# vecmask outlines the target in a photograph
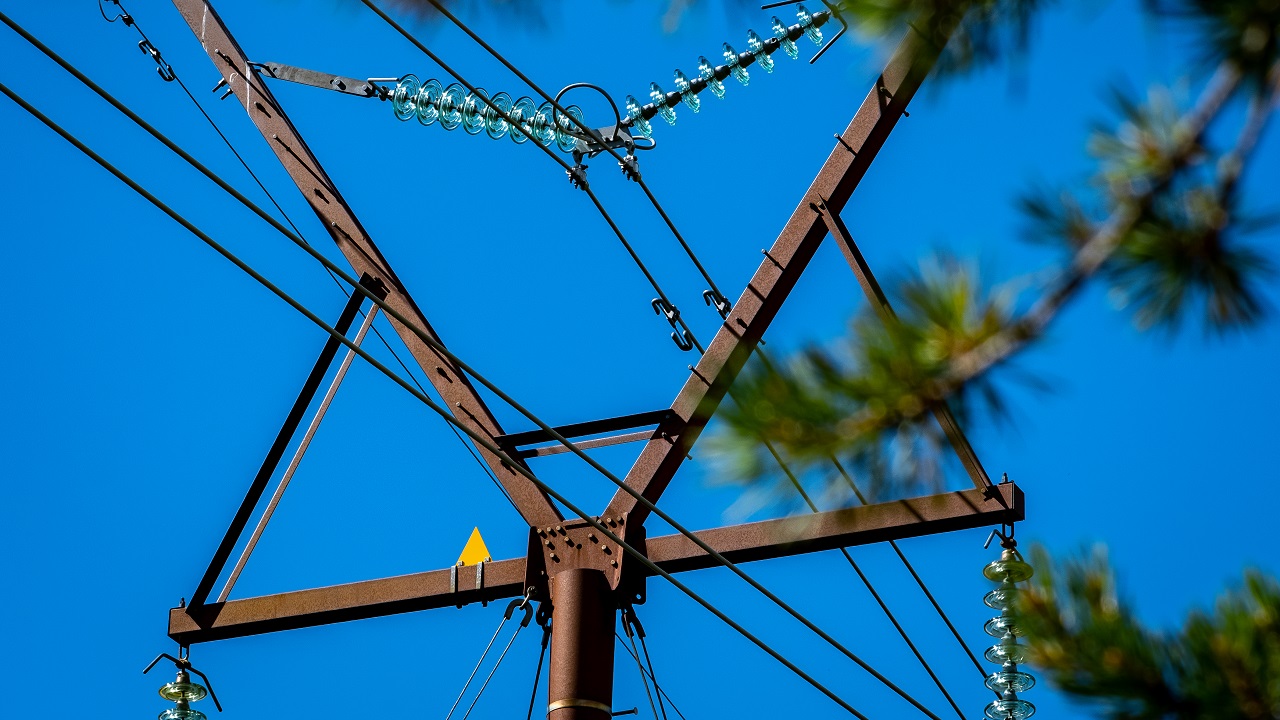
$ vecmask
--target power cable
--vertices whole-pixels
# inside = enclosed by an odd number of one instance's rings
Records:
[[[677,345],[684,349],[688,349],[681,341],[681,337],[702,351],[702,347],[694,337],[691,329],[681,316],[655,278],[645,265],[585,180],[574,181],[588,196],[658,295],[664,306],[662,310],[671,324],[677,331],[675,337]],[[372,11],[405,39],[417,48],[461,84],[475,97],[481,100],[494,112],[516,127],[521,126],[514,118],[491,100],[406,29],[389,16],[370,0],[360,0]],[[574,169],[546,145],[540,142],[538,138],[529,133],[528,138],[555,162],[560,165],[572,179],[579,178]]]
[[[64,59],[58,54],[0,11],[0,19],[3,23],[144,130],[238,201],[296,244],[311,250],[311,244],[302,236],[297,227],[214,123],[214,128],[245,167],[292,228],[292,233],[264,210],[222,179]],[[519,508],[489,469],[453,426],[446,423],[455,436],[507,501],[519,513]],[[374,325],[373,332],[422,392],[427,392],[422,384]],[[350,296],[333,270],[326,265],[325,271],[338,285],[346,298]],[[182,84],[176,73],[166,64],[172,77]],[[197,102],[202,114],[207,115]]]
[[[835,648],[840,651],[874,677],[928,716],[936,720],[937,716],[919,703],[825,632],[721,555],[672,518],[589,457],[584,452],[507,395],[433,339],[379,299],[371,295],[339,268],[300,238],[281,226],[274,218],[264,212],[232,187],[228,185],[201,164],[147,124],[133,113],[123,106],[113,101],[114,105],[141,126],[147,129],[167,146],[209,177],[272,225],[283,234],[301,247],[332,272],[336,273],[359,290],[387,312],[405,325],[425,342],[459,365],[463,369],[536,424],[563,445],[605,476],[687,537],[718,562],[731,570],[746,582]],[[625,240],[594,194],[588,191],[598,208],[621,239]],[[30,40],[34,40],[0,13],[0,18]],[[374,6],[376,12],[403,33],[408,34]],[[452,427],[459,426],[452,417],[445,417]],[[436,59],[432,53],[414,39],[424,52]],[[453,71],[441,62],[442,66],[453,75]],[[83,81],[91,85],[91,81],[79,76]],[[454,74],[461,81],[465,84],[465,80]],[[467,431],[468,435],[475,437],[473,433]],[[99,93],[109,98],[104,91]],[[374,366],[382,368],[380,362]],[[543,147],[544,151],[550,152],[547,148]],[[557,156],[556,160],[561,162]]]
[[[551,103],[561,117],[565,117],[590,137],[624,167],[627,163],[617,150],[604,141],[595,130],[570,113],[554,98],[458,18],[438,0],[428,0],[436,10],[452,22],[475,42],[545,100]],[[716,308],[723,315],[727,312],[728,304],[724,305],[722,311],[720,303],[725,301],[725,297],[650,189],[639,172],[628,174],[638,184],[708,284],[716,299]]]
[[[987,678],[987,672],[962,637],[943,609],[896,542],[890,539],[889,544],[893,549],[958,643],[983,678]],[[832,457],[832,461],[851,488],[863,506],[870,504],[845,468],[836,458]]]
[[[437,0],[428,0],[433,7],[528,86],[552,105],[562,116],[567,118],[591,137],[621,164],[625,160],[616,150],[603,141],[596,132],[570,113],[554,98]],[[636,181],[709,286],[714,298],[724,301],[725,297],[713,279],[643,179],[639,172],[630,175]],[[841,548],[843,553],[867,586],[893,624],[957,713],[962,715],[961,711],[895,618],[845,549]],[[895,542],[889,541],[893,548],[982,676],[986,678],[986,672]],[[761,438],[762,442],[808,502],[807,496],[796,480],[790,469],[767,439]],[[833,462],[853,488],[863,504],[867,503],[839,462],[833,457]],[[762,347],[755,350],[768,367],[772,367],[772,363]],[[715,303],[722,316],[727,314],[728,304]],[[817,513],[816,507],[810,502],[811,509]],[[713,302],[712,298],[707,298],[709,305]]]
[[[866,587],[873,598],[956,713],[960,720],[965,720],[964,714],[896,617],[884,601],[871,582],[846,548],[842,547],[839,550]],[[816,514],[820,512],[808,493],[774,447],[766,441],[765,444],[768,450],[787,476],[791,484],[812,512]]]
[[[644,666],[640,659],[635,636],[638,625],[633,626],[632,620],[634,616],[630,606],[623,606],[621,610],[623,626],[631,646],[631,654],[636,660],[641,680],[653,714],[654,720],[666,720],[664,709],[660,717],[654,698],[654,693],[650,691],[649,682]]]
[[[509,456],[490,439],[464,425],[428,396],[415,388],[367,352],[357,346],[342,334],[208,235],[22,98],[1,82],[0,93],[5,95],[172,219],[343,345],[353,350],[367,362],[448,422],[452,423],[476,442],[503,460],[516,472],[520,474],[633,557],[653,574],[661,576],[682,592],[841,707],[861,720],[869,720],[837,695],[713,605],[654,563],[642,552],[626,542],[605,525],[580,508]],[[560,436],[560,441],[581,453],[577,447]],[[391,313],[395,311],[383,306],[384,311]]]
[[[656,677],[652,670],[652,665],[650,661],[650,670],[644,671],[642,667],[642,672],[647,672],[649,677],[658,693],[659,697],[666,700],[666,704],[671,706],[672,710],[683,720],[687,720],[680,711],[671,697],[657,682]],[[624,650],[634,659],[638,661],[639,657],[628,648],[621,634],[615,631],[615,636],[619,641]],[[646,658],[648,657],[646,649]]]

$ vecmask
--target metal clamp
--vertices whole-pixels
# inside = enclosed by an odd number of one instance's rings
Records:
[[[612,709],[609,705],[595,701],[585,699],[570,698],[566,699],[558,700],[548,704],[547,711],[548,716],[556,710],[565,708],[580,707],[598,710],[612,716]]]
[[[671,337],[677,346],[684,351],[689,351],[693,346],[693,337],[689,330],[685,329],[682,331],[679,325],[680,321],[680,314],[678,309],[662,298],[654,298],[650,303],[656,313],[663,315],[671,326],[673,330]]]
[[[714,288],[703,291],[702,295],[706,304],[714,307],[722,319],[727,319],[732,306],[730,302],[719,292]]]
[[[224,711],[215,693],[211,682],[205,674],[192,666],[189,660],[189,647],[180,645],[179,657],[174,657],[166,653],[160,653],[143,671],[144,675],[150,672],[161,659],[167,659],[174,663],[176,668],[181,671],[187,671],[195,674],[204,680],[210,696],[219,712]]]
[[[176,76],[170,65],[163,59],[159,50],[148,39],[144,39],[138,42],[139,49],[145,54],[149,55],[157,64],[157,72],[165,82],[170,82],[174,80]]]
[[[484,585],[484,571],[485,561],[480,561],[475,566],[475,583],[474,590],[479,591],[483,589]],[[458,593],[458,567],[466,567],[460,563],[450,567],[450,593],[456,596]],[[487,600],[481,598],[482,607],[487,606]],[[463,607],[463,602],[456,602],[456,607],[459,608]]]

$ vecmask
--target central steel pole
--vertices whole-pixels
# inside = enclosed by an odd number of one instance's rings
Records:
[[[548,720],[609,720],[612,715],[612,701],[616,605],[604,572],[588,569],[570,569],[556,574],[553,579],[553,602],[551,655],[548,679]]]

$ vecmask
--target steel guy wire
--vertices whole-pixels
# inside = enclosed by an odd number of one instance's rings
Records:
[[[449,720],[453,713],[464,696],[467,689],[482,665],[484,660],[497,638],[505,624],[511,617],[511,613],[504,613],[494,633],[478,659],[476,664],[464,684],[457,698],[446,715],[445,720]]]
[[[293,229],[293,233],[284,227],[272,216],[250,200],[169,139],[68,62],[58,54],[0,11],[0,20],[83,84],[94,92],[241,203],[289,239],[307,248],[311,247],[284,210],[278,204],[246,164],[246,169]],[[453,426],[446,423],[465,449],[480,466],[486,475],[518,513],[520,509],[469,444],[464,441]],[[425,389],[375,325],[373,331],[397,362],[424,394]],[[346,297],[350,296],[333,270],[326,266],[325,271],[338,285]],[[228,141],[228,146],[237,157],[244,161]],[[173,77],[181,86],[181,81],[174,72]]]
[[[676,332],[676,343],[683,349],[689,349],[680,341],[682,337],[701,351],[702,347],[693,336],[692,331],[652,274],[645,265],[585,180],[574,183],[587,194],[658,295],[667,310],[663,311]],[[483,93],[477,92],[476,88],[411,33],[389,16],[370,0],[360,1],[409,42],[421,51],[496,113],[514,125],[518,126],[510,114],[504,111]],[[571,178],[578,177],[575,172],[563,159],[530,133],[529,139],[546,154],[565,169]],[[565,116],[577,121],[566,112]]]
[[[541,640],[541,648],[535,674],[527,716],[527,720],[532,720],[532,713],[534,708],[539,687],[540,674],[546,655],[551,633],[551,625],[543,625],[543,634]]]
[[[605,143],[596,131],[570,113],[554,98],[452,13],[438,0],[429,0],[433,7],[453,23],[481,47],[545,100],[551,103],[556,110],[596,142],[622,165],[626,165],[624,158],[616,149]],[[707,283],[717,299],[716,309],[723,316],[727,314],[728,304],[722,311],[720,302],[728,302],[725,297],[648,186],[638,171],[630,175],[637,183],[660,215]]]
[[[665,710],[661,717],[654,700],[654,693],[650,691],[649,682],[644,666],[639,657],[639,651],[636,645],[635,634],[631,621],[632,615],[629,606],[623,606],[621,610],[623,627],[631,644],[631,655],[635,658],[645,692],[653,713],[654,720],[665,720]]]
[[[931,667],[865,574],[846,548],[842,547],[839,550],[866,587],[878,605],[961,720],[965,720],[964,714]],[[820,512],[809,494],[775,448],[766,441],[765,445],[772,456],[785,473],[791,484],[809,508],[812,513],[816,514]]]
[[[665,699],[667,705],[670,705],[677,715],[683,720],[687,720],[675,704],[671,697],[658,683],[650,662],[650,668],[646,671],[642,667],[643,672],[647,672],[649,679],[653,682],[660,699]],[[626,645],[621,634],[615,630],[615,636],[622,644],[623,649],[631,656],[638,661],[638,656],[634,653]],[[648,658],[647,649],[645,649],[646,659]],[[643,647],[643,638],[641,641]]]
[[[890,540],[889,544],[893,549],[958,643],[983,678],[987,678],[987,672],[962,637],[943,609],[898,545],[896,541]],[[832,462],[846,481],[860,502],[864,506],[869,504],[851,476],[836,458],[832,456]]]
[[[519,609],[525,610],[525,616],[519,624],[504,648],[463,716],[461,720],[467,720],[512,646],[522,630],[527,626],[532,616],[532,611],[530,605],[530,594],[526,594],[522,601],[514,601],[509,605],[504,617],[504,621],[509,618],[513,610],[517,608],[519,602]],[[487,646],[485,651],[486,655],[489,649]],[[463,694],[467,688],[464,684]],[[452,715],[453,709],[451,708],[449,715]],[[492,639],[489,645],[492,646]],[[474,677],[474,670],[471,676]]]
[[[594,518],[509,456],[490,439],[464,425],[428,396],[415,388],[273,283],[71,134],[27,102],[1,82],[0,93],[5,95],[176,222],[343,345],[356,351],[358,355],[441,417],[456,426],[476,442],[507,462],[509,466],[632,556],[652,573],[662,577],[683,593],[847,711],[862,720],[869,720],[837,695],[669,573],[656,565],[642,552],[624,541],[604,524]],[[385,312],[395,312],[383,306]],[[576,446],[569,443],[570,448],[577,450]]]
[[[655,694],[658,689],[656,675],[653,671],[652,661],[649,655],[645,641],[645,632],[635,612],[634,605],[629,604],[626,608],[626,614],[624,618],[625,627],[629,628],[627,632],[629,637],[632,637],[632,647],[634,651],[636,636],[638,638],[646,660],[649,666],[648,676],[653,680]],[[668,720],[661,695],[657,694],[657,706],[661,713],[661,720]],[[643,681],[646,672],[642,664],[640,670]],[[637,664],[640,665],[638,654],[636,654]],[[649,700],[652,707],[653,703],[652,695]],[[646,682],[646,692],[648,692],[648,687]],[[658,714],[655,710],[655,720]]]
[[[496,394],[505,402],[537,425],[550,436],[662,519],[704,551],[717,562],[738,576],[767,598],[875,678],[929,717],[938,720],[936,716],[912,697],[811,621],[709,546],[696,535],[605,468],[519,403],[390,306],[372,294],[333,262],[284,228],[273,218],[258,208],[259,214],[287,237],[324,266],[332,271],[409,329],[427,344],[439,352]],[[196,160],[165,139],[165,143],[191,163],[203,168]],[[480,436],[464,427],[449,414],[446,420],[475,439]],[[249,201],[219,178],[215,181],[250,205]],[[203,171],[212,179],[216,177],[206,167]],[[371,357],[361,351],[361,356],[373,362]],[[343,336],[342,343],[350,344]],[[374,366],[383,369],[381,362]],[[527,475],[522,469],[516,472]],[[613,225],[606,213],[605,218]],[[489,447],[490,443],[480,443]],[[505,458],[505,454],[495,453]],[[599,208],[599,203],[592,195]]]
[[[937,717],[832,637],[716,551],[664,511],[649,501],[524,407],[381,299],[376,297],[330,260],[283,227],[278,221],[258,208],[260,216],[319,262],[351,285],[420,338],[478,381],[576,455],[692,541],[720,564],[729,569],[762,594],[865,670],[931,718]],[[201,168],[212,179],[217,177],[166,138],[162,141],[189,162]],[[248,205],[253,204],[219,178],[215,181]],[[450,414],[448,420],[452,425],[460,426]],[[476,437],[471,431],[464,430],[469,436]],[[611,219],[605,214],[606,219],[616,228]],[[593,194],[592,199],[599,205]]]
[[[175,80],[188,98],[229,149],[284,220],[297,235],[309,244],[296,224],[274,197],[262,181],[189,89],[169,63],[161,61],[156,50],[153,57],[168,70],[169,79]],[[518,507],[484,462],[453,428],[449,426],[455,436],[512,507],[519,513]],[[154,50],[154,46],[132,15],[126,11],[119,0],[99,0],[100,11],[104,1],[113,3],[121,10],[121,16],[107,21],[112,23],[119,19],[135,29],[147,44]],[[381,343],[421,390],[425,390],[414,373],[410,370],[378,328],[374,326],[372,330]],[[326,268],[326,272],[347,298],[351,295],[333,273]],[[364,315],[365,311],[359,309],[360,314]],[[60,58],[53,59],[61,64]],[[161,71],[161,77],[166,78],[165,74]],[[37,44],[38,49],[46,49]],[[103,17],[107,18],[104,10]]]

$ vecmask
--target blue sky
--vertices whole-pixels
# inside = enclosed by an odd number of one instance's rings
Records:
[[[106,718],[146,717],[166,707],[140,668],[173,645],[164,635],[168,608],[190,593],[325,338],[320,331],[7,100],[0,102],[0,182],[8,212],[2,249],[11,273],[6,351],[0,354],[0,513],[7,592],[0,594],[6,652],[0,707],[15,718],[56,705],[85,707]],[[553,425],[667,407],[691,363],[651,311],[651,290],[590,204],[536,148],[396,121],[387,104],[280,83],[273,90],[449,347]],[[1141,617],[1164,627],[1211,600],[1249,565],[1276,572],[1274,431],[1280,330],[1273,320],[1246,335],[1210,340],[1193,329],[1172,338],[1138,332],[1099,286],[1083,294],[1020,366],[1051,380],[1050,394],[1014,389],[1014,422],[970,429],[990,473],[1008,472],[1027,491],[1028,517],[1018,534],[1062,551],[1104,542]],[[1054,256],[1019,242],[1014,199],[1035,183],[1080,184],[1091,170],[1084,146],[1093,123],[1106,119],[1105,88],[1175,81],[1189,69],[1184,30],[1144,18],[1132,2],[1061,7],[1040,17],[1028,56],[960,80],[927,83],[843,214],[873,266],[883,274],[909,267],[937,248],[980,260],[991,277],[1004,280],[1042,271]],[[238,598],[449,566],[477,524],[496,558],[524,552],[522,523],[439,419],[372,368],[357,361],[234,594]],[[884,63],[888,48],[850,39],[812,66],[780,56],[771,76],[753,69],[751,83],[655,129],[659,148],[641,157],[645,177],[725,292],[736,298]],[[191,659],[212,678],[232,720],[296,713],[327,719],[385,711],[442,718],[500,617],[500,605],[421,613],[196,646]],[[493,10],[468,13],[474,28],[547,89],[594,81],[619,99],[715,53],[726,39],[742,50],[748,27],[765,33],[771,13],[740,4],[698,3],[674,32],[663,32],[661,4],[565,2],[547,4],[544,28]],[[344,298],[321,268],[6,29],[0,30],[1,78],[321,315],[336,318]],[[660,680],[686,716],[837,713],[839,709],[658,578],[640,610]],[[105,23],[92,3],[7,4],[4,11],[258,201],[259,191],[175,85],[161,82],[130,29]],[[216,7],[251,56],[355,77],[444,74],[357,2],[221,2]],[[945,704],[837,553],[753,564],[748,570],[946,718]],[[240,108],[207,92],[218,77],[171,5],[135,2],[125,5],[313,243],[340,258]],[[912,710],[722,570],[689,574],[687,582],[875,719]],[[605,159],[591,166],[592,185],[701,337],[711,337],[719,318],[701,304],[702,281],[641,194]],[[853,550],[971,718],[980,716],[988,693],[886,546]],[[973,648],[983,647],[985,531],[974,530],[901,543]],[[775,352],[836,338],[863,299],[837,250],[825,245],[766,337]],[[728,522],[739,490],[710,482],[716,466],[696,447],[662,504],[689,527]],[[533,94],[451,25],[415,24],[415,31],[475,86]],[[510,717],[526,710],[538,645],[532,631],[520,637],[473,717]],[[538,461],[537,473],[586,507],[603,506],[613,489],[580,462],[564,455]],[[1274,210],[1280,173],[1276,132],[1265,137],[1248,180],[1250,206]],[[619,652],[614,707],[646,706],[634,669]],[[1045,716],[1089,717],[1043,685],[1026,694]],[[621,446],[595,456],[621,474],[639,446]],[[493,399],[493,410],[510,432],[531,424]],[[605,123],[603,102],[573,95],[596,126]],[[1254,242],[1277,261],[1274,232]],[[45,688],[70,686],[75,698],[53,697]],[[376,341],[365,345],[378,358],[395,363]]]

